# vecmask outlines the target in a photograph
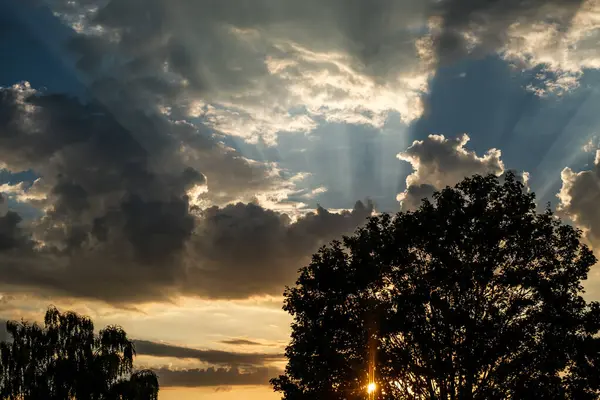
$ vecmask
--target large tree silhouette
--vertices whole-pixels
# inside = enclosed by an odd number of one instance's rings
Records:
[[[82,400],[156,400],[158,396],[158,381],[154,373],[146,370],[138,371],[133,370],[134,345],[120,327],[109,326],[95,334],[93,322],[89,319],[71,312],[61,313],[55,308],[49,308],[45,316],[43,327],[25,322],[8,321],[6,326],[11,339],[0,343],[0,399],[39,400],[45,399],[56,400],[74,399]]]
[[[374,217],[354,234],[321,249],[301,272],[295,287],[286,289],[284,307],[293,317],[291,342],[286,351],[288,362],[284,375],[272,380],[275,390],[282,392],[285,399],[365,399],[369,382],[376,384],[372,397],[379,399],[597,399],[600,387],[599,354],[600,305],[596,302],[587,303],[581,296],[583,281],[596,258],[580,240],[580,231],[561,223],[548,208],[544,213],[537,213],[534,198],[510,172],[505,178],[475,176],[436,193],[432,201],[424,200],[417,211]]]

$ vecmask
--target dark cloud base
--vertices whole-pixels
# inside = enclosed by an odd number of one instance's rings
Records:
[[[161,387],[212,387],[247,386],[268,385],[271,378],[278,376],[282,371],[275,368],[259,368],[246,372],[242,372],[237,368],[222,368],[192,369],[174,370],[166,368],[154,369],[158,377]]]
[[[127,129],[104,105],[82,102],[65,96],[39,94],[26,84],[0,89],[0,158],[12,172],[31,168],[41,179],[20,188],[16,196],[28,197],[32,206],[46,210],[42,218],[24,224],[16,213],[10,212],[0,217],[0,257],[4,257],[0,284],[39,289],[72,296],[94,298],[119,303],[162,299],[182,294],[221,298],[238,298],[266,294],[279,295],[284,285],[293,282],[295,272],[320,245],[342,234],[351,232],[371,214],[373,205],[357,202],[353,211],[334,215],[321,207],[293,223],[287,215],[265,209],[253,202],[201,209],[191,203],[187,192],[194,187],[210,185],[205,174],[180,159],[178,150],[182,144],[181,125],[130,110]],[[221,150],[218,145],[207,145],[208,157]],[[239,166],[251,170],[253,165],[247,162]],[[137,139],[144,132],[144,144]]]
[[[201,350],[185,347],[177,346],[149,341],[139,340],[134,341],[137,354],[158,357],[164,357],[185,358],[194,359],[216,365],[258,366],[262,366],[268,362],[279,361],[283,360],[283,354],[242,353],[213,350]]]

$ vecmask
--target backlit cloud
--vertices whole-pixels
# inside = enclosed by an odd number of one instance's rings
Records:
[[[200,119],[221,132],[251,141],[264,140],[272,144],[280,132],[290,131],[309,132],[322,120],[342,121],[381,126],[390,111],[399,112],[404,120],[410,121],[420,116],[422,109],[419,97],[426,88],[432,67],[420,53],[423,35],[425,2],[385,0],[376,4],[363,0],[351,2],[337,0],[323,3],[313,0],[302,2],[263,0],[247,3],[231,1],[209,1],[123,0],[103,2],[49,1],[57,14],[73,25],[80,34],[73,42],[72,48],[80,57],[78,66],[92,76],[97,76],[103,60],[111,58],[111,80],[119,79],[123,89],[135,97],[138,102],[175,116]],[[104,87],[108,81],[102,78],[96,83]]]
[[[478,156],[475,152],[464,148],[470,139],[467,133],[455,138],[447,138],[442,135],[429,135],[427,139],[414,142],[407,150],[398,154],[399,159],[411,163],[414,172],[406,178],[406,189],[397,197],[405,210],[416,208],[422,199],[429,197],[437,190],[454,185],[466,177],[476,174],[486,175],[490,173],[501,175],[504,171],[504,165],[501,159],[501,151],[496,149],[490,149],[484,156]]]
[[[564,168],[561,174],[562,186],[560,191],[557,195],[560,202],[557,210],[567,216],[581,228],[596,248],[600,243],[600,211],[597,206],[600,196],[600,150],[596,150],[596,155],[594,163],[591,169],[578,172],[573,171],[571,168]]]

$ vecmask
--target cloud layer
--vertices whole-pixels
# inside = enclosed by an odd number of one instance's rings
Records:
[[[193,387],[214,386],[225,387],[243,385],[267,385],[269,380],[281,372],[281,371],[275,368],[258,368],[245,372],[235,367],[229,368],[211,368],[204,369],[185,369],[177,370],[166,368],[153,369],[159,379],[161,387]]]
[[[287,131],[309,132],[323,120],[348,122],[382,126],[391,110],[399,112],[405,121],[412,121],[423,113],[421,94],[427,90],[427,83],[438,67],[466,57],[494,54],[514,64],[517,70],[540,69],[529,89],[541,95],[564,92],[577,86],[583,70],[600,66],[594,45],[599,31],[600,3],[596,0],[511,0],[502,2],[385,0],[375,3],[365,0],[319,2],[314,0],[304,2],[265,0],[242,3],[231,0],[176,1],[156,0],[142,2],[138,0],[86,1],[47,0],[52,8],[80,33],[71,47],[79,56],[79,67],[91,76],[102,76],[96,82],[99,88],[111,86],[118,81],[122,89],[139,102],[173,115],[198,118],[222,132],[252,141],[263,140],[273,144],[279,133]]]
[[[283,358],[283,354],[238,353],[214,350],[202,350],[142,340],[135,340],[134,342],[137,354],[158,357],[164,357],[185,358],[194,359],[211,364],[216,365],[257,366],[262,366],[267,363],[275,361],[281,361]]]
[[[2,283],[27,287],[39,287],[72,295],[116,301],[157,299],[183,293],[216,297],[242,297],[260,294],[279,294],[284,284],[292,282],[296,269],[323,242],[353,230],[370,214],[372,208],[359,202],[353,212],[333,214],[321,209],[294,222],[286,215],[265,209],[257,203],[239,203],[227,206],[206,206],[241,199],[251,200],[259,193],[277,193],[290,185],[281,174],[266,165],[246,160],[217,141],[212,135],[187,124],[143,113],[123,104],[117,116],[103,105],[58,95],[43,95],[25,83],[0,89],[0,158],[9,171],[33,170],[39,178],[32,182],[3,187],[6,195],[38,209],[42,217],[22,224],[17,213],[9,212],[0,218],[0,256],[4,257]]]
[[[247,3],[230,1],[48,0],[51,10],[75,29],[67,43],[88,90],[87,99],[41,93],[26,83],[0,89],[0,163],[11,172],[32,170],[39,179],[1,187],[8,199],[35,207],[40,218],[24,221],[2,203],[0,221],[0,246],[4,285],[120,302],[163,299],[182,294],[227,298],[279,293],[283,285],[292,282],[297,269],[320,244],[358,227],[373,210],[372,204],[358,202],[353,210],[338,214],[319,208],[313,213],[281,213],[281,209],[302,175],[280,169],[277,164],[251,161],[223,143],[225,135],[274,144],[278,135],[286,131],[309,132],[325,121],[382,126],[392,110],[408,122],[422,115],[421,97],[437,67],[462,57],[495,54],[529,69],[543,65],[554,77],[543,77],[535,90],[548,91],[550,79],[576,78],[581,68],[595,68],[593,56],[582,43],[596,30],[596,2],[572,0],[488,3],[455,0],[435,2],[385,0],[375,5],[367,0],[287,2],[263,0]],[[422,198],[473,173],[501,173],[505,170],[498,149],[481,156],[464,148],[469,136],[452,139],[432,135],[398,155],[414,167],[398,200],[409,210]],[[534,44],[535,34],[554,29],[553,42]]]
[[[121,87],[138,101],[173,115],[198,118],[222,132],[254,141],[262,139],[272,143],[280,131],[311,131],[321,120],[354,122],[382,126],[389,111],[398,111],[407,122],[421,114],[419,95],[424,88],[430,67],[420,56],[419,21],[423,21],[424,4],[386,0],[374,5],[366,0],[321,2],[314,0],[302,2],[264,0],[242,3],[230,0],[214,1],[119,0],[106,2],[50,1],[53,9],[80,32],[71,47],[79,56],[79,67],[91,76],[106,73],[98,70],[104,59],[111,58],[111,81],[118,80]],[[104,78],[97,80],[97,86],[113,85]]]

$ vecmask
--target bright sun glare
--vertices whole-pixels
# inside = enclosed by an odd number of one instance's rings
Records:
[[[374,392],[376,388],[376,384],[374,382],[370,382],[372,383],[369,383],[367,387],[367,391],[368,393],[372,393]]]

